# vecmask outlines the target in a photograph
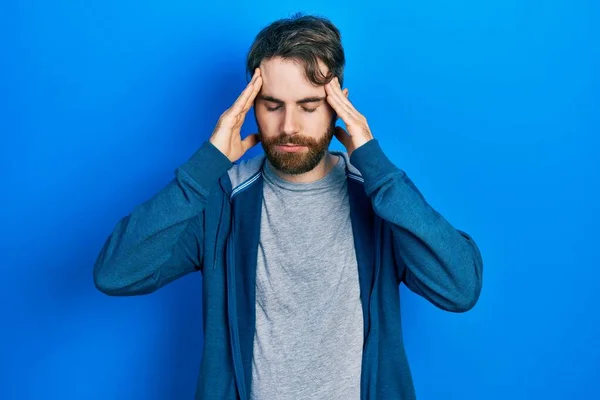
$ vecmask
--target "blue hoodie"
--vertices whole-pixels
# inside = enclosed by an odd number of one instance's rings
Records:
[[[249,399],[253,342],[255,331],[255,279],[261,215],[264,154],[251,159],[233,163],[207,140],[186,162],[176,169],[174,179],[150,199],[140,204],[118,222],[102,248],[94,267],[94,280],[97,288],[108,295],[123,296],[147,294],[190,272],[202,272],[204,345],[196,394],[196,399]],[[478,300],[482,285],[482,257],[473,239],[466,233],[455,228],[429,205],[407,175],[387,158],[377,140],[373,139],[354,151],[350,158],[345,152],[331,152],[345,158],[352,226],[359,273],[360,294],[364,321],[364,338],[361,377],[361,400],[408,399],[416,398],[410,369],[403,343],[400,310],[399,284],[403,282],[408,288],[442,309],[453,312],[464,312],[472,308]]]

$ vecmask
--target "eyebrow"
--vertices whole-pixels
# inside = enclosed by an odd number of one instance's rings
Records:
[[[308,103],[319,102],[325,100],[325,97],[320,97],[316,96],[314,97],[309,97],[301,99],[296,102],[298,104],[303,104]],[[284,101],[281,100],[267,95],[260,95],[259,93],[258,98],[262,100],[278,104],[284,104]]]

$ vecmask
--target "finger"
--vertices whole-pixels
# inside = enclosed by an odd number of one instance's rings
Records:
[[[244,113],[246,113],[252,106],[256,97],[260,91],[260,90],[262,86],[262,77],[258,76],[253,85],[253,90],[250,96],[247,100],[242,111]]]
[[[348,109],[341,101],[338,96],[331,92],[331,89],[326,89],[328,91],[326,99],[331,106],[338,115],[347,125],[354,122],[354,118]]]
[[[259,135],[255,133],[256,134],[251,134],[246,137],[242,142],[242,147],[243,145],[244,152],[258,144],[260,141]]]
[[[241,110],[233,109],[231,114],[233,123],[235,127],[241,127],[245,120],[247,113],[252,106],[255,98],[259,91],[260,91],[262,78],[259,75],[253,83],[253,89],[249,97],[247,98],[246,103]]]
[[[250,83],[246,87],[238,97],[230,109],[234,115],[235,115],[242,111],[248,99],[252,94],[255,88],[255,83],[260,78],[260,73],[258,67]]]
[[[335,92],[339,92],[343,99],[350,107],[354,108],[353,104],[352,103],[349,99],[348,92],[349,94],[349,90],[348,88],[342,89],[338,77],[335,77],[333,87]]]
[[[242,109],[244,107],[249,96],[250,96],[254,89],[257,81],[260,77],[260,70],[257,68],[253,77],[244,90],[240,95],[234,104],[236,107],[240,104]]]
[[[240,100],[243,96],[246,90],[252,90],[252,88],[257,79],[259,78],[260,74],[260,69],[258,68],[256,68],[251,80],[247,85],[243,92],[240,94],[236,100],[236,102]]]
[[[350,119],[352,119],[352,110],[344,103],[342,99],[333,86],[331,82],[325,86],[327,95],[327,99],[332,106],[338,114],[346,123]]]
[[[353,105],[350,101],[344,94],[339,83],[339,78],[337,77],[332,80],[332,85],[331,87],[333,92],[339,99],[346,109],[357,118],[360,114]]]
[[[334,134],[337,139],[338,139],[347,149],[349,145],[351,140],[350,135],[342,128],[336,125],[335,129]]]
[[[353,115],[356,120],[360,120],[362,116],[354,106],[347,96],[346,96],[341,88],[338,77],[335,77],[331,82],[332,86],[332,90],[334,94],[338,97],[341,102],[348,111],[349,113]],[[349,89],[344,89],[347,91]]]

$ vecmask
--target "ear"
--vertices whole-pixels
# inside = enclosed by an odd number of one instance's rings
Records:
[[[342,90],[344,91],[342,91],[345,97],[348,98],[349,92],[350,91],[346,88],[344,89]]]

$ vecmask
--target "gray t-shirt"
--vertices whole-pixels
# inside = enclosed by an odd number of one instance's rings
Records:
[[[359,400],[363,336],[363,319],[360,299],[358,269],[354,247],[344,159],[340,156],[336,166],[322,179],[309,183],[291,183],[277,176],[267,160],[263,169],[264,187],[256,279],[256,331],[253,347],[251,400],[300,400],[304,399]]]

